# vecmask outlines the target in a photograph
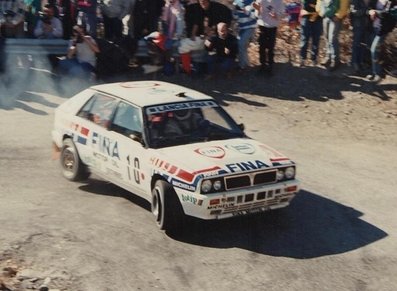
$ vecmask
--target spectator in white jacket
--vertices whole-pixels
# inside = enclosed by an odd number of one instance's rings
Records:
[[[260,73],[265,73],[271,75],[273,70],[274,58],[274,49],[276,41],[277,28],[285,12],[285,8],[282,0],[260,0],[257,2],[253,3],[253,7],[258,11],[258,19],[259,35],[258,39],[259,47],[259,56],[261,67]]]

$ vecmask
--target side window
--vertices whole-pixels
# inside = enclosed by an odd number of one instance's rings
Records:
[[[131,105],[127,104],[123,102],[120,102],[117,109],[116,113],[114,117],[111,129],[124,135],[128,136],[131,134],[142,134],[143,129],[141,117],[139,109]]]
[[[78,116],[85,118],[103,127],[108,128],[110,124],[111,119],[117,105],[118,101],[114,98],[97,94],[90,99],[83,107],[78,114]]]
[[[202,112],[205,119],[209,120],[212,124],[218,125],[220,127],[230,130],[232,129],[230,125],[228,124],[226,119],[216,111],[214,107],[205,107]]]
[[[94,102],[95,102],[96,97],[95,95],[89,99],[86,103],[80,110],[77,115],[85,119],[89,119],[90,115],[90,111],[92,107]]]

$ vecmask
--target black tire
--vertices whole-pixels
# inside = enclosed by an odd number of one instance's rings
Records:
[[[77,181],[84,180],[88,178],[90,174],[88,170],[86,165],[83,164],[80,158],[76,147],[73,142],[70,138],[66,138],[63,142],[63,147],[62,145],[60,160],[62,171],[63,176],[67,179],[71,181]]]
[[[178,232],[182,230],[183,226],[184,219],[184,215],[182,207],[176,193],[173,188],[170,184],[163,180],[157,180],[152,191],[152,197],[151,210],[156,220],[157,226],[162,230],[173,232]]]

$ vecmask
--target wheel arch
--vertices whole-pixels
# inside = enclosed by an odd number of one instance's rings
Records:
[[[158,174],[154,174],[152,177],[151,181],[151,185],[150,186],[151,190],[153,190],[156,182],[159,180],[162,180],[168,183],[169,183],[162,175]]]

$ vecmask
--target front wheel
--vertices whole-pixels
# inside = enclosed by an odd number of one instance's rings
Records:
[[[62,145],[60,160],[62,169],[62,173],[65,178],[71,181],[75,181],[84,180],[89,177],[89,173],[87,167],[81,161],[76,148],[73,142],[69,137],[63,141],[63,147]]]
[[[176,232],[180,230],[183,226],[184,215],[182,207],[176,193],[170,184],[162,180],[157,180],[152,191],[152,197],[151,210],[156,220],[156,222],[160,229],[163,230]]]

